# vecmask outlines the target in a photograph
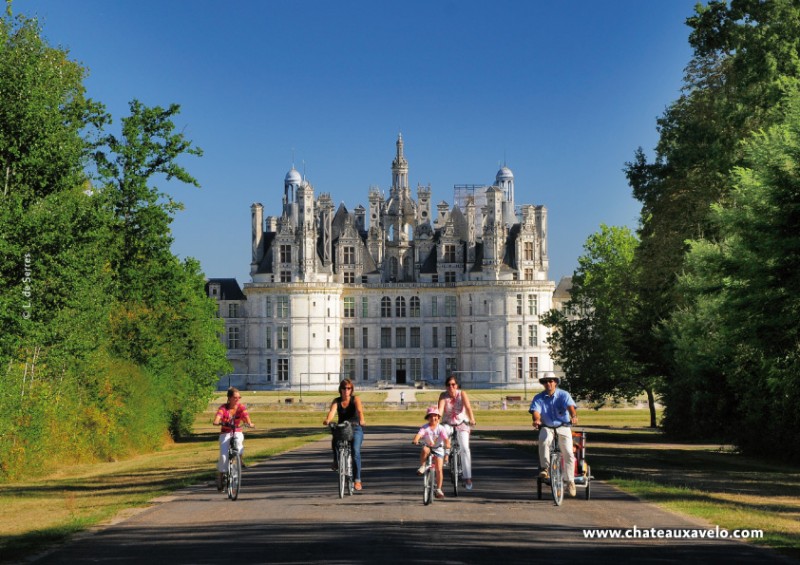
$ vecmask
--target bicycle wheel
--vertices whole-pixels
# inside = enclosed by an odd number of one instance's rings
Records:
[[[456,449],[451,451],[450,460],[450,476],[453,487],[454,496],[458,498],[459,492],[459,485],[460,463],[460,450]]]
[[[587,464],[586,469],[586,473],[585,478],[586,484],[585,491],[586,489],[585,497],[586,495],[586,500],[589,500],[591,495],[591,479],[589,466]]]
[[[237,500],[240,488],[241,478],[241,457],[237,452],[234,456],[229,457],[228,476],[228,497],[233,501]]]
[[[348,474],[347,463],[348,463],[346,449],[344,446],[340,445],[338,453],[338,486],[339,498],[343,498],[347,484],[347,472]]]
[[[564,489],[563,478],[563,460],[560,452],[551,453],[550,472],[550,484],[553,497],[555,504],[560,506],[563,500]]]
[[[347,461],[347,483],[348,487],[349,495],[353,495],[355,490],[354,485],[353,459],[352,454],[348,450]]]
[[[429,469],[424,473],[423,478],[424,489],[423,490],[423,501],[424,505],[428,505],[432,502],[434,493],[435,485],[435,472],[433,467],[429,467]]]

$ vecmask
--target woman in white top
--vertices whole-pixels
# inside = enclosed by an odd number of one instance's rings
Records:
[[[457,433],[461,447],[463,475],[467,490],[472,490],[472,480],[471,455],[469,442],[470,432],[470,426],[475,426],[475,419],[467,393],[460,389],[455,375],[451,375],[446,381],[446,391],[439,396],[438,409],[442,416],[443,423],[453,428],[453,433]]]

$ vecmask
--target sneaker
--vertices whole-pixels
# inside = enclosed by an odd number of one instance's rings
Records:
[[[465,488],[468,490],[472,490],[473,486],[473,484],[471,480],[467,480],[465,483]]]
[[[445,496],[442,490],[440,489],[436,489],[435,492],[435,498],[439,499],[443,499]]]
[[[361,491],[362,489],[362,483],[359,481],[355,481],[354,485],[354,489],[357,491]]]
[[[417,474],[420,475],[420,476],[424,474],[426,467],[423,463],[417,470]]]
[[[568,484],[568,492],[569,496],[574,497],[576,496],[576,486],[574,481],[569,481]]]
[[[541,479],[545,479],[545,480],[549,478],[549,475],[547,470],[543,470],[539,473],[538,477]]]

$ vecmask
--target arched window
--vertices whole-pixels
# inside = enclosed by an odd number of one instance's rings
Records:
[[[383,297],[381,300],[381,317],[391,317],[391,299],[388,297]]]
[[[404,297],[396,297],[396,317],[406,317],[406,301]]]

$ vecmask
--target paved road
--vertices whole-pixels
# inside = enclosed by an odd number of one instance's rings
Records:
[[[592,486],[592,499],[566,499],[562,507],[536,497],[532,463],[522,452],[479,439],[474,440],[475,489],[456,498],[446,489],[447,498],[426,507],[422,504],[421,479],[416,476],[418,450],[409,444],[415,430],[398,433],[398,428],[368,428],[364,446],[364,492],[338,500],[334,473],[330,469],[329,441],[319,441],[246,469],[240,500],[230,503],[209,484],[183,490],[118,523],[82,537],[37,559],[36,564],[129,563],[210,564],[222,563],[333,564],[389,563],[500,564],[531,562],[534,556],[550,563],[599,563],[620,561],[638,563],[757,563],[783,561],[773,553],[734,541],[584,540],[583,528],[694,528],[706,526],[671,514],[628,496],[597,480]]]

